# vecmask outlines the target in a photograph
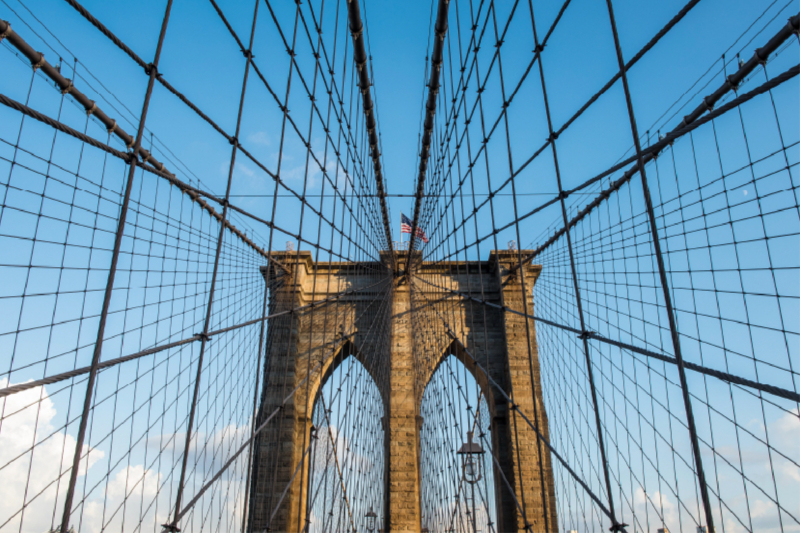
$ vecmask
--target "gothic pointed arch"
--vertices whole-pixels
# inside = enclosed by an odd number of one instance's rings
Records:
[[[422,527],[432,531],[467,530],[496,531],[500,509],[498,495],[502,489],[495,474],[494,456],[499,448],[493,425],[492,393],[488,381],[459,341],[453,341],[441,355],[422,394],[419,409],[419,447],[426,452],[420,454],[420,506]],[[467,456],[460,453],[469,442],[482,452]],[[471,467],[466,466],[465,459],[473,461]]]
[[[378,386],[379,381],[369,360],[350,340],[345,340],[320,371],[309,398],[313,398],[309,428],[308,472],[304,485],[306,531],[313,533],[330,531],[333,524],[343,519],[358,531],[366,531],[367,513],[373,513],[377,523],[383,523],[387,470],[385,424],[386,409],[383,396]],[[359,477],[361,482],[353,486],[346,481]]]

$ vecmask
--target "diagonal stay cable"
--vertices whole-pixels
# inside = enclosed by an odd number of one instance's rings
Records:
[[[538,149],[519,167],[493,192],[494,196],[503,189],[532,162],[555,140],[617,81],[622,73],[618,72],[569,119]],[[697,4],[697,0],[690,0],[639,52],[626,63],[624,71],[628,71],[651,49]],[[636,161],[635,156],[625,160],[619,167],[615,167],[611,170],[572,190],[563,191],[567,195],[575,193],[606,175],[624,166]],[[558,201],[557,197],[527,215],[522,215],[526,217]],[[729,78],[737,84],[750,72],[747,72],[739,78],[738,73]],[[793,27],[795,32],[797,31],[797,24],[792,17],[787,26]],[[478,211],[489,201],[488,197],[477,207]],[[772,50],[766,45],[762,50],[771,54]],[[474,212],[466,215],[467,220],[475,214]],[[484,144],[478,148],[478,153],[483,150]],[[514,222],[502,228],[497,231],[510,227]],[[504,105],[501,117],[507,110]],[[780,33],[787,32],[786,27]],[[491,237],[484,236],[481,240]],[[791,32],[783,38],[788,38]],[[749,61],[745,66],[751,65]],[[453,202],[452,197],[448,203]],[[764,57],[768,56],[765,52]]]
[[[676,140],[760,95],[792,79],[800,74],[800,65],[797,65],[748,92],[741,95],[694,121],[681,125],[650,146],[641,150],[645,164]],[[638,168],[636,162],[637,156],[633,155],[607,169],[572,189],[564,190],[562,194],[565,198],[578,193],[584,189],[630,164],[634,165],[621,177],[600,193],[569,221],[568,227],[572,228],[625,183],[630,180]],[[523,265],[531,261],[565,234],[566,229],[561,227],[541,245],[523,258],[521,263],[512,266],[510,272],[514,272]],[[556,195],[547,201],[503,226],[496,228],[498,233],[512,227],[517,222],[528,218],[560,201],[562,195]],[[467,244],[435,262],[438,263],[455,254],[468,248]],[[471,245],[491,238],[494,232],[476,238]]]
[[[800,30],[800,14],[794,16],[762,47],[755,50],[753,56],[739,68],[737,72],[728,76],[725,82],[712,93],[703,98],[702,102],[690,113],[684,117],[680,124],[658,141],[647,148],[643,148],[641,153],[643,164],[650,162],[655,156],[678,138],[721,115],[797,76],[800,71],[800,66],[794,66],[756,88],[737,97],[716,110],[713,106],[729,92],[734,90],[743,80],[759,66],[784,42]],[[595,183],[604,177],[632,163],[635,164],[569,221],[568,228],[561,228],[543,244],[526,257],[515,269],[534,258],[590,212],[635,175],[638,170],[637,155],[633,155],[573,189],[564,191],[563,195],[568,196]],[[548,205],[559,199],[555,197]]]
[[[263,255],[266,255],[255,243],[228,221],[223,221],[219,213],[197,196],[197,192],[221,203],[221,201],[215,197],[180,181],[144,148],[140,145],[136,153],[141,160],[109,146],[31,109],[27,106],[0,94],[0,103],[16,110],[100,149],[167,179],[188,193],[191,199],[203,207],[216,219],[224,223],[234,234]],[[4,34],[11,44],[30,60],[33,67],[40,70],[57,84],[63,94],[70,94],[89,114],[94,116],[105,126],[109,133],[115,135],[129,148],[133,146],[134,139],[117,124],[116,120],[109,117],[95,103],[73,85],[72,80],[66,78],[44,59],[44,55],[36,51],[13,30],[8,22],[0,19],[0,34]],[[147,163],[153,166],[148,168]]]
[[[230,143],[238,148],[249,160],[282,186],[319,217],[326,221],[332,227],[337,227],[326,218],[324,214],[309,204],[306,198],[286,185],[280,177],[271,171],[240,144],[237,138],[228,134],[178,90],[167,82],[161,74],[157,73],[156,78],[165,88],[176,96],[225,138]],[[148,72],[149,66],[140,58],[84,7],[75,0],[65,0],[94,26],[124,51],[138,64]],[[310,142],[304,138],[298,126],[288,115],[288,109],[281,105],[282,111],[305,146],[310,147]],[[261,80],[266,83],[265,79],[258,69],[249,51],[242,49],[243,54],[250,59],[254,70]],[[314,153],[309,151],[312,158],[318,166],[323,175],[330,181],[327,170]],[[33,65],[39,60],[40,54],[30,49],[34,56],[29,57]],[[109,127],[117,122],[110,120],[105,125]],[[277,98],[273,91],[269,90],[273,97]],[[239,38],[235,36],[237,42],[241,44]],[[319,116],[319,111],[316,105],[314,106]],[[92,106],[86,106],[87,112]],[[350,241],[350,236],[343,236]],[[331,136],[326,133],[329,141]]]
[[[338,350],[338,345],[334,345],[329,356],[320,360],[290,392],[282,401],[280,405],[272,411],[265,421],[251,435],[229,459],[211,479],[200,488],[193,499],[184,506],[177,514],[171,525],[176,525],[181,518],[193,507],[203,494],[213,483],[219,479],[235,460],[253,441],[274,417],[284,408],[286,404],[319,368],[323,368],[326,362],[336,357]],[[343,339],[352,337],[356,332],[352,329],[355,327],[355,320],[350,331],[342,337]],[[362,314],[368,311],[370,307],[367,307]],[[389,281],[389,279],[384,279],[382,283]],[[301,458],[301,465],[303,461]]]
[[[345,482],[342,476],[341,468],[339,464],[335,441],[330,429],[331,425],[328,416],[327,409],[323,409],[326,419],[328,419],[328,426],[330,435],[333,445],[339,479],[344,495],[351,524],[354,530],[353,520],[346,494]],[[319,368],[324,368],[324,363],[328,360],[337,356],[339,346],[334,346],[330,356],[326,359],[322,359],[310,370],[297,388],[306,382],[313,373]],[[287,484],[271,515],[269,523],[271,522],[280,507],[286,492],[294,480],[294,474],[291,479]],[[370,303],[358,317],[366,315],[372,306],[377,301],[381,301],[381,308],[387,305],[388,298],[373,299]],[[373,330],[378,316],[382,315],[379,308],[374,317],[366,334],[367,338]],[[352,322],[350,331],[345,337],[351,337],[356,334],[355,330],[358,318]],[[304,463],[304,459],[301,459],[295,470],[295,474]],[[391,281],[391,278],[384,278],[384,282]],[[390,286],[387,290],[392,289]],[[322,395],[323,401],[324,407],[324,399]]]
[[[452,330],[449,325],[437,310],[436,315],[443,324],[446,334],[458,344],[466,355],[470,358],[475,366],[487,379],[508,403],[511,410],[519,414],[528,425],[536,434],[538,439],[545,444],[561,463],[608,517],[612,519],[612,514],[605,505],[586,483],[577,474],[553,447],[547,438],[543,436],[539,430],[518,407],[518,406],[512,399],[481,365],[477,358],[473,355]],[[508,484],[498,462],[496,467],[503,477],[503,480]],[[423,279],[415,275],[414,279]],[[493,461],[497,461],[492,453]],[[514,495],[515,503],[519,505]],[[625,531],[623,527],[620,531]],[[507,487],[511,490],[510,486]]]
[[[429,281],[416,277],[427,284],[452,294],[481,304],[488,307],[502,310],[573,333],[581,337],[583,336],[592,339],[669,363],[677,364],[677,360],[673,357],[622,342],[607,338],[595,332],[589,331],[582,332],[575,328],[554,322],[550,320],[528,314],[497,304],[480,299],[459,291],[438,285]],[[684,366],[688,369],[729,382],[765,392],[796,402],[800,402],[800,394],[777,386],[756,382],[736,375],[688,362],[684,362]]]
[[[223,205],[227,202],[213,194],[188,184],[173,175],[142,163],[134,159],[134,164],[153,174],[164,178],[187,194],[218,221],[266,259],[274,262],[287,272],[289,268],[255,243],[228,220],[223,218],[218,212],[199,196],[203,196]],[[69,127],[4,95],[0,94],[0,103],[7,106],[63,132],[127,161],[130,157],[125,153],[117,150]],[[315,247],[317,244],[300,235],[281,227],[274,223],[261,218],[227,201],[229,209],[242,214],[251,219]],[[342,259],[347,259],[342,254],[320,245],[320,249]],[[363,247],[359,244],[354,244],[363,252]]]
[[[361,288],[346,290],[326,299],[271,314],[236,325],[208,332],[206,336],[210,338],[217,335],[266,321],[277,317],[320,306],[324,304],[358,292],[364,291],[381,284],[385,284],[388,280],[382,280],[373,284]],[[15,385],[0,389],[0,398],[40,386],[52,384],[88,373],[92,367],[83,367],[44,378]],[[196,334],[191,337],[170,343],[150,348],[128,355],[100,362],[98,366],[100,370],[115,366],[119,364],[197,341],[203,338],[203,334]]]
[[[574,471],[569,465],[553,447],[550,443],[548,439],[543,436],[538,429],[517,406],[500,386],[483,367],[479,362],[451,329],[441,316],[437,314],[444,323],[446,333],[459,345],[466,355],[468,355],[475,367],[483,373],[488,380],[509,404],[511,409],[521,415],[523,419],[528,425],[537,435],[538,439],[540,439],[580,485],[584,488],[587,493],[607,516],[611,517],[610,512],[595,493],[591,489]],[[415,277],[417,280],[422,278]]]

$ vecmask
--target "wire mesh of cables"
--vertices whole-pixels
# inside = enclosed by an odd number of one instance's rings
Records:
[[[792,1],[754,3],[727,41],[705,72],[676,88],[672,82],[688,51],[679,35],[703,34],[705,0],[659,9],[662,29],[643,38],[631,24],[641,8],[616,2],[439,0],[432,4],[411,237],[406,253],[393,250],[366,24],[360,1],[164,3],[163,10],[127,26],[66,0],[75,33],[90,32],[102,42],[125,84],[90,71],[24,3],[6,0],[0,20],[0,271],[0,531],[375,531],[393,526],[400,485],[417,499],[405,508],[423,531],[797,531],[800,420],[797,367],[800,363],[800,234],[797,60],[799,19]],[[397,372],[393,341],[399,330],[410,339],[408,366]],[[413,406],[400,431],[389,408],[399,390]],[[187,68],[187,48],[203,58],[203,68]],[[394,479],[398,458],[408,479]]]
[[[618,2],[575,3],[497,2],[452,0],[439,2],[430,25],[435,36],[430,44],[412,234],[407,269],[421,305],[435,306],[439,324],[419,320],[419,327],[445,347],[452,340],[468,352],[475,377],[492,378],[483,358],[492,342],[465,339],[463,328],[476,313],[524,318],[532,365],[531,406],[521,406],[519,393],[492,382],[495,397],[511,404],[517,428],[529,427],[551,460],[556,523],[541,530],[614,531],[795,531],[800,525],[796,487],[800,466],[797,370],[800,354],[798,164],[800,160],[797,83],[798,17],[794,3],[765,3],[707,71],[677,99],[643,111],[644,91],[658,94],[668,77],[645,80],[636,69],[659,62],[667,73],[681,57],[664,58],[663,50],[679,47],[669,35],[702,23],[698,2],[690,1],[664,17],[663,28],[630,52],[631,16],[614,15]],[[441,276],[424,274],[436,268],[456,270],[467,261],[478,262],[505,280],[517,279],[531,299],[512,306],[466,270]],[[498,483],[495,470],[495,506],[511,492],[526,527],[535,519],[519,485]],[[423,473],[423,481],[434,494],[447,490],[449,480]],[[463,427],[457,415],[439,415],[447,428]],[[438,525],[435,530],[474,531],[474,525]],[[460,459],[451,451],[445,462],[454,469]],[[542,481],[540,502],[549,500],[547,483]],[[539,392],[545,418],[537,422]],[[430,241],[417,238],[417,227],[423,228]],[[647,130],[637,117],[655,120]],[[546,502],[538,519],[549,521]],[[436,452],[434,443],[421,456]]]
[[[314,406],[301,401],[338,355],[346,339],[373,333],[359,348],[377,366],[388,322],[381,306],[391,268],[381,254],[391,243],[378,190],[374,108],[365,113],[357,38],[348,23],[348,2],[281,5],[252,1],[247,9],[209,1],[201,13],[224,47],[236,98],[227,118],[193,84],[190,75],[165,69],[184,53],[169,39],[197,15],[167,0],[147,59],[77,2],[67,2],[87,31],[95,32],[138,81],[141,112],[115,115],[117,98],[55,39],[30,10],[18,9],[1,24],[2,49],[0,238],[2,242],[2,368],[0,376],[0,475],[4,481],[0,529],[24,531],[178,530],[187,531],[240,531],[256,520],[277,520],[287,512],[281,450],[264,443],[267,434],[281,434],[294,419],[312,419]],[[145,124],[162,122],[168,109],[169,125],[194,129],[205,151],[218,155],[219,177],[180,160]],[[334,472],[342,489],[360,497],[382,466],[376,455],[373,463]],[[286,333],[305,327],[320,341],[289,372]],[[375,435],[330,426],[328,445],[318,431],[314,453],[322,455],[344,435],[364,450]],[[343,264],[348,276],[358,275],[364,283],[347,285],[327,272],[305,276],[308,259],[320,265]],[[258,204],[231,200],[257,182],[267,197]],[[52,62],[30,44],[38,39],[65,56]],[[301,431],[297,448],[309,447],[310,434]],[[305,459],[298,479],[308,479],[311,462]],[[269,137],[257,126],[260,119],[270,121]],[[374,306],[352,302],[366,292]],[[265,468],[253,470],[254,454]]]

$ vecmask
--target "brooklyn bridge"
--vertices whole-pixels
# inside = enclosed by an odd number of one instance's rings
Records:
[[[800,532],[800,18],[797,0],[404,0],[140,0],[0,0],[0,532],[484,532]]]

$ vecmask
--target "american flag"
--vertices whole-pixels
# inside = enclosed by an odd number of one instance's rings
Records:
[[[412,230],[412,221],[408,219],[405,215],[401,213],[401,233],[406,233],[411,234]],[[421,227],[417,227],[417,237],[421,239],[424,243],[428,243],[428,239],[425,233]]]

